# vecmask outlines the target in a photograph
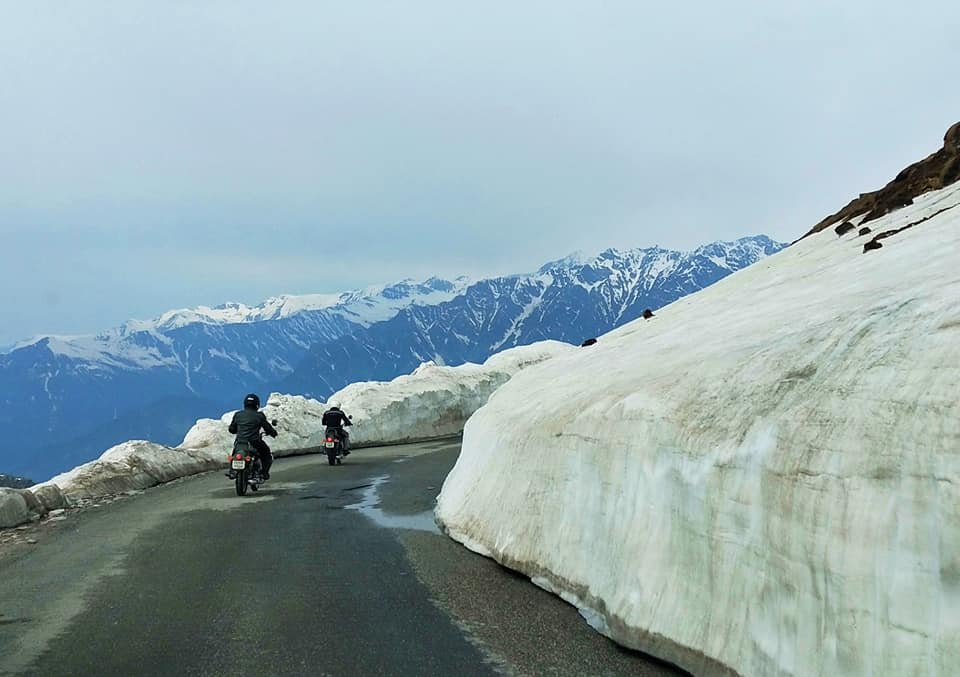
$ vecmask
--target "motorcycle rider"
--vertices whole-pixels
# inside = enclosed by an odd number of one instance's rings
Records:
[[[353,424],[350,419],[337,405],[333,405],[322,415],[322,425],[328,428],[334,428],[342,443],[341,445],[344,457],[349,455],[349,434],[344,428]]]
[[[229,433],[236,435],[234,450],[243,443],[248,443],[257,451],[261,461],[262,475],[264,480],[271,478],[269,472],[272,462],[271,450],[263,440],[260,433],[261,429],[268,435],[275,438],[279,434],[260,410],[260,400],[257,394],[251,393],[246,395],[243,401],[243,409],[235,413],[228,428]]]

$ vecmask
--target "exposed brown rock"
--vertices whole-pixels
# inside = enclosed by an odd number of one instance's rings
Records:
[[[945,187],[960,180],[960,121],[950,127],[944,137],[944,144],[942,148],[925,159],[911,165],[899,173],[895,179],[879,190],[862,194],[838,212],[827,217],[812,228],[805,236],[818,232],[839,221],[847,221],[859,215],[866,214],[863,223],[879,218],[897,209],[912,204],[914,198],[924,193]]]

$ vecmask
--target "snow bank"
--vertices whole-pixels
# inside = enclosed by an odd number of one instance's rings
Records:
[[[465,426],[463,450],[438,499],[437,518],[453,538],[522,572],[576,605],[595,628],[619,642],[660,656],[697,674],[794,675],[859,675],[954,674],[960,660],[960,216],[960,205],[885,240],[881,250],[861,253],[866,238],[821,232],[764,261],[603,337],[596,345],[519,374],[492,396]],[[960,183],[870,224],[875,233],[905,225],[960,203]]]
[[[141,440],[125,442],[108,450],[97,459],[53,478],[41,486],[56,486],[70,499],[88,498],[143,489],[186,476],[219,468],[226,463],[226,452],[214,455],[211,450],[176,449]]]
[[[30,520],[31,513],[26,500],[22,492],[14,489],[0,487],[0,528],[5,528],[15,526],[21,524]]]
[[[492,392],[521,370],[576,349],[568,344],[555,341],[546,341],[508,350],[493,356],[482,365],[469,364],[453,367],[424,363],[411,374],[398,377],[388,382],[363,382],[349,385],[331,396],[328,404],[299,396],[271,394],[263,411],[269,420],[276,419],[279,437],[268,442],[277,457],[319,447],[324,430],[320,417],[330,404],[336,404],[353,417],[354,426],[350,430],[352,446],[357,447],[402,443],[458,434],[471,414],[486,402]],[[200,450],[218,457],[225,457],[233,443],[233,436],[226,431],[234,412],[228,412],[219,419],[201,419],[187,434],[179,447]]]
[[[306,448],[318,445],[317,430],[322,428],[320,421],[323,412],[326,408],[321,402],[300,396],[272,393],[263,411],[268,420],[277,420],[278,439],[266,439],[276,457],[300,453]],[[219,458],[226,458],[233,446],[234,438],[228,431],[228,426],[235,412],[231,411],[226,413],[219,419],[201,419],[189,430],[179,448],[187,448],[194,449]]]
[[[42,517],[51,511],[67,507],[69,502],[56,485],[47,487],[34,487],[30,489],[13,489],[0,487],[0,528],[7,528],[38,519]]]

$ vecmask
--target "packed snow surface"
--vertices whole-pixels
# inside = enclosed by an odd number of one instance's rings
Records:
[[[694,294],[599,338],[598,343],[519,374],[494,394],[466,424],[462,454],[438,496],[437,518],[452,537],[530,576],[578,606],[595,628],[624,644],[645,650],[700,674],[789,675],[952,675],[960,659],[960,184],[919,197],[910,206],[869,224],[875,234],[937,215],[885,240],[882,249],[863,253],[865,238],[824,231]]]

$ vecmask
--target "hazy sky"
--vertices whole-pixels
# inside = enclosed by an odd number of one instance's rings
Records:
[[[455,2],[249,2],[0,0],[0,233],[5,244],[1,270],[0,345],[39,333],[89,333],[171,308],[236,300],[253,304],[278,293],[327,292],[409,277],[520,272],[575,250],[649,246],[684,247],[761,232],[789,241],[860,192],[879,188],[906,165],[939,148],[946,128],[960,118],[960,2],[916,0],[668,2]]]

